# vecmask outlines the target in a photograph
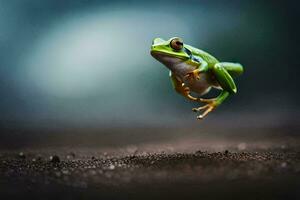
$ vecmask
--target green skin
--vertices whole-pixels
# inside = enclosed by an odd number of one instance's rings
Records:
[[[173,87],[179,93],[191,100],[207,103],[207,105],[198,108],[194,108],[193,111],[198,111],[206,109],[203,114],[198,116],[198,119],[201,119],[224,101],[229,95],[237,93],[237,89],[235,84],[233,78],[243,73],[243,69],[242,65],[238,63],[220,62],[214,57],[206,52],[186,44],[182,42],[181,49],[174,49],[171,44],[172,40],[181,38],[174,37],[166,41],[160,38],[154,38],[151,48],[151,55],[170,69],[170,76]],[[191,96],[190,91],[199,94],[200,96],[206,94],[212,87],[222,90],[219,96],[213,99],[204,99]]]

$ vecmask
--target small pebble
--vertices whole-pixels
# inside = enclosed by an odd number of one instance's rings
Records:
[[[59,163],[60,162],[60,158],[56,155],[52,155],[54,156],[50,156],[50,162],[55,163]]]
[[[228,155],[229,153],[228,149],[227,151],[226,149],[224,152],[225,155]]]
[[[36,159],[37,161],[41,161],[42,159],[42,155],[38,154],[36,157]]]
[[[22,152],[21,151],[18,155],[19,158],[24,159],[26,158],[25,154]]]
[[[114,170],[115,168],[115,167],[112,163],[109,167],[110,170]]]
[[[72,159],[76,158],[75,157],[75,153],[71,152],[65,157],[69,160]]]

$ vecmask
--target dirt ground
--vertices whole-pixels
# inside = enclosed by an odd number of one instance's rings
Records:
[[[231,143],[216,149],[209,149],[210,142],[206,142],[207,148],[202,147],[197,150],[197,145],[189,151],[183,150],[178,143],[134,146],[130,145],[123,148],[113,149],[73,148],[48,148],[16,150],[2,150],[0,154],[0,192],[3,199],[143,199],[300,199],[300,148],[296,145],[283,144],[273,145],[260,145],[248,143]]]

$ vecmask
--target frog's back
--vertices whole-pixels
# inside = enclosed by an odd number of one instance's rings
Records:
[[[189,49],[193,54],[193,55],[201,57],[203,60],[207,62],[209,66],[213,66],[215,64],[219,62],[217,59],[208,53],[204,51],[189,45],[185,45],[185,47]]]

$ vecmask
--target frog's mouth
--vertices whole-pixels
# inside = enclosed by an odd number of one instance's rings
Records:
[[[157,58],[161,58],[163,56],[172,56],[169,54],[165,52],[157,51],[156,51],[152,49],[151,49],[150,53],[153,57],[157,59]]]
[[[153,57],[160,62],[170,68],[172,65],[180,63],[184,60],[183,58],[175,57],[174,56],[164,52],[158,51],[152,51],[150,52]]]
[[[171,58],[172,57],[177,58],[173,56],[166,52],[151,50],[150,54],[156,59],[160,61],[167,57]]]
[[[170,57],[177,58],[182,60],[186,59],[185,57],[178,55],[171,54],[167,52],[161,51],[162,50],[158,51],[154,49],[150,49],[152,50],[150,52],[153,57],[157,59],[163,57]]]

